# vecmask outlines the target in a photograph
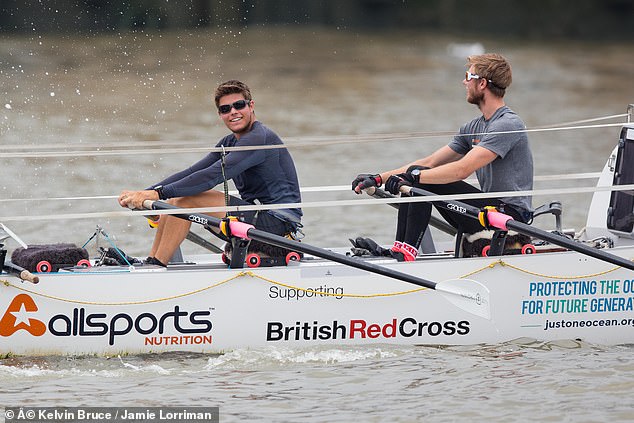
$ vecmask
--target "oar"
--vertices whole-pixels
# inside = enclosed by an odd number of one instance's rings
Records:
[[[359,259],[355,259],[334,252],[310,245],[257,229],[252,225],[233,220],[229,222],[229,229],[232,235],[245,239],[252,239],[290,250],[299,251],[363,270],[403,281],[438,291],[442,294],[452,303],[470,313],[487,319],[491,318],[490,311],[489,290],[479,282],[467,279],[455,279],[436,283],[428,280],[373,264]],[[210,231],[212,227],[221,228],[222,220],[205,214],[191,213],[185,213],[172,215],[201,225]],[[180,209],[170,204],[158,201],[145,200],[143,206],[147,209],[155,210]]]
[[[595,249],[586,245],[535,227],[516,221],[510,216],[500,212],[491,209],[486,211],[486,218],[490,226],[507,231],[510,229],[520,233],[544,240],[568,249],[632,270],[634,270],[634,262],[628,260],[610,253]],[[468,216],[480,221],[484,225],[484,215],[483,211],[476,207],[463,202],[452,200],[436,200],[432,201],[435,205],[440,206],[452,212]],[[401,186],[401,192],[417,196],[431,196],[437,194],[418,188],[406,186]]]
[[[457,232],[455,228],[442,220],[432,215],[430,218],[430,225],[450,235],[451,236],[455,236]],[[364,191],[369,195],[375,198],[394,198],[394,195],[383,190],[384,189],[371,187]],[[398,209],[399,206],[396,204],[388,204],[391,206]]]
[[[20,266],[15,264],[10,261],[6,261],[3,267],[7,272],[15,275],[21,279],[35,284],[39,283],[39,277],[33,274],[29,271]]]

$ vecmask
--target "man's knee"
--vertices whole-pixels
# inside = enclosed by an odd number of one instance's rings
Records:
[[[217,191],[212,190],[189,196],[172,198],[173,199],[168,200],[169,203],[182,208],[210,207],[221,206],[225,205],[224,195]]]

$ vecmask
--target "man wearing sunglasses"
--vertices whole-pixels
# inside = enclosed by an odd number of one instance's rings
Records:
[[[244,150],[233,150],[225,152],[214,151],[190,167],[172,175],[142,191],[123,191],[118,199],[121,206],[140,209],[144,200],[167,200],[174,205],[185,208],[212,207],[230,205],[301,203],[298,178],[293,160],[286,148],[274,148],[283,144],[279,137],[256,119],[254,104],[249,87],[240,81],[231,80],[219,85],[215,92],[215,102],[219,117],[231,132],[217,143],[216,148],[244,147]],[[153,245],[146,263],[165,266],[188,233],[191,223],[185,220],[170,216],[162,216],[159,222]],[[232,213],[262,230],[279,235],[293,235],[301,226],[302,211],[298,208]],[[212,188],[232,179],[241,197],[234,197]],[[209,213],[213,216],[223,218],[225,213]],[[286,254],[275,252],[271,254]]]
[[[436,194],[451,194],[533,190],[533,160],[524,123],[504,102],[505,92],[512,80],[511,66],[504,57],[498,54],[485,54],[468,57],[468,69],[462,82],[466,90],[466,101],[479,107],[482,115],[463,125],[450,143],[430,155],[395,169],[377,174],[359,174],[352,183],[352,188],[357,194],[370,187],[379,187],[384,183],[387,190],[397,196],[402,185],[418,187]],[[422,203],[404,203],[399,206],[396,240],[390,251],[379,251],[403,261],[414,261],[431,217],[432,204]],[[462,200],[477,207],[492,206],[498,207],[518,221],[530,222],[532,214],[531,196]],[[482,230],[482,226],[471,218],[437,207],[440,214],[453,226],[469,234],[474,234]],[[475,172],[481,189],[462,181]]]

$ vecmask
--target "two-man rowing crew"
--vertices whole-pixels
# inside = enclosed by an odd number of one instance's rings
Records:
[[[531,190],[533,182],[533,163],[524,124],[518,116],[505,105],[503,96],[512,79],[510,65],[502,56],[493,54],[468,57],[469,68],[463,81],[467,94],[467,101],[478,106],[483,115],[462,126],[459,133],[449,144],[424,158],[381,174],[361,174],[353,181],[352,188],[358,193],[367,188],[378,187],[386,180],[386,189],[395,195],[455,194],[481,191],[462,181],[475,171],[483,192]],[[302,202],[294,164],[287,149],[234,150],[226,154],[212,152],[193,166],[171,176],[143,191],[123,191],[119,203],[124,207],[161,209],[213,207],[221,205],[295,203]],[[185,237],[192,222],[219,229],[234,248],[278,248],[270,256],[284,256],[279,252],[295,250],[382,275],[437,290],[463,309],[484,318],[490,318],[489,290],[479,282],[462,279],[436,283],[416,276],[298,242],[292,236],[301,226],[301,210],[296,208],[272,210],[263,213],[249,212],[230,217],[181,213],[161,219],[147,263],[166,266],[175,250]],[[554,235],[535,229],[524,223],[530,221],[532,210],[530,197],[510,197],[484,200],[470,200],[466,203],[437,201],[433,203],[450,223],[464,232],[476,232],[482,229],[481,221],[495,222],[494,226],[503,230],[514,229],[521,233],[539,236],[556,244],[633,269],[633,265],[620,257],[576,246],[574,242],[564,243]],[[216,88],[215,100],[219,115],[231,133],[218,143],[217,147],[281,145],[279,137],[256,120],[250,89],[240,81],[229,81]],[[432,203],[404,203],[399,208],[396,241],[388,253],[400,261],[411,261],[415,259],[420,241],[430,219]],[[242,198],[228,196],[226,181],[233,179]],[[212,189],[222,181],[225,186],[224,194]],[[481,220],[481,214],[488,211],[492,216]],[[499,213],[496,208],[503,209],[507,214]],[[157,200],[169,200],[169,204]]]
[[[382,186],[383,180],[391,193],[398,194],[401,185],[411,185],[439,194],[523,190],[531,190],[533,185],[533,161],[523,121],[504,102],[503,97],[512,80],[511,67],[505,58],[496,53],[468,57],[468,68],[463,81],[469,103],[477,105],[482,115],[462,126],[459,132],[449,144],[424,158],[380,174],[360,174],[353,182],[353,190],[359,194],[365,188]],[[191,208],[253,204],[300,203],[301,197],[295,166],[288,151],[284,148],[210,153],[192,166],[140,191],[123,191],[119,199],[120,206],[141,208],[144,200],[166,200],[179,207]],[[231,132],[218,143],[215,147],[256,146],[282,144],[280,137],[256,120],[254,102],[249,88],[243,82],[232,80],[219,85],[214,95],[219,117]],[[396,240],[389,254],[401,261],[414,260],[431,216],[431,203],[412,203],[399,206]],[[190,222],[166,215],[160,221],[148,259],[149,263],[165,266],[188,233]],[[261,212],[240,212],[235,214],[242,220],[268,232],[293,238],[301,226],[302,210],[297,208]],[[515,219],[524,222],[530,221],[532,210],[530,196],[475,200],[469,200],[470,204],[480,207],[493,205],[502,208]],[[441,210],[442,217],[464,232],[477,232],[482,229],[477,222],[448,210]],[[226,182],[231,179],[235,182],[241,198],[228,196]],[[477,174],[482,191],[462,181],[474,172]],[[225,194],[212,188],[224,183]],[[264,245],[253,244],[248,249],[267,249]],[[274,255],[285,255],[284,251],[268,251]],[[211,214],[216,217],[223,217],[221,213]]]

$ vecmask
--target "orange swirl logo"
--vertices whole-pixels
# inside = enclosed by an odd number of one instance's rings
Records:
[[[0,336],[9,337],[19,330],[25,330],[34,336],[40,336],[44,334],[46,330],[46,325],[41,321],[29,316],[38,311],[38,307],[30,296],[26,294],[18,294],[13,300],[5,312],[0,320]]]

